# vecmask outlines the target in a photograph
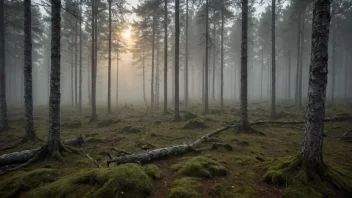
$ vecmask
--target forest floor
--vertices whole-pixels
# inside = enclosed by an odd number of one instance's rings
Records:
[[[213,142],[204,142],[196,151],[180,156],[175,156],[152,162],[161,170],[161,178],[150,181],[152,186],[151,197],[159,198],[168,197],[251,197],[282,197],[288,184],[278,185],[264,183],[263,177],[267,169],[274,160],[286,156],[295,156],[300,152],[303,138],[303,125],[294,125],[290,128],[266,125],[253,127],[267,136],[248,135],[235,133],[231,128],[217,135]],[[105,108],[98,109],[99,121],[89,124],[89,111],[88,107],[80,117],[71,107],[62,107],[61,118],[61,140],[67,140],[81,135],[85,141],[81,149],[95,159],[106,169],[107,154],[122,150],[133,153],[185,143],[189,143],[208,133],[222,127],[224,123],[239,120],[239,105],[227,106],[222,110],[219,106],[211,106],[210,114],[202,115],[202,106],[193,104],[180,114],[184,119],[180,122],[174,122],[172,114],[164,115],[161,110],[149,111],[143,107],[135,105],[125,105],[115,109],[111,115],[107,115]],[[60,189],[61,193],[65,191],[63,183],[57,182],[85,170],[94,170],[98,167],[84,155],[67,154],[62,162],[51,159],[43,160],[32,164],[20,171],[9,173],[0,177],[0,197],[39,197],[50,191],[50,188],[42,188],[53,183],[59,184],[51,187]],[[337,140],[346,132],[352,129],[351,122],[325,123],[324,152],[324,161],[342,173],[352,178],[352,142]],[[9,117],[11,129],[0,134],[0,155],[29,149],[38,148],[46,142],[24,143],[10,149],[1,150],[22,140],[24,129],[23,109],[9,109]],[[98,191],[104,182],[92,182],[92,177],[89,182],[84,182],[78,185],[81,190],[71,190],[64,194],[52,194],[53,197],[76,197],[91,196],[94,191]],[[48,117],[47,108],[36,106],[34,116],[36,133],[39,138],[46,141],[48,132]],[[277,106],[278,120],[293,121],[304,121],[304,109],[298,109],[293,105],[282,104]],[[269,120],[270,115],[269,104],[251,102],[249,106],[249,121]],[[206,128],[186,129],[184,127],[188,121],[185,117],[190,116],[189,111],[205,120]],[[26,174],[37,170],[44,170],[43,175],[55,170],[54,178],[46,178],[37,177],[40,181],[34,182],[35,178],[29,178],[28,183],[15,180],[25,180]],[[345,115],[352,112],[352,108],[339,108],[333,109],[327,108],[326,117]],[[225,174],[218,174],[211,169],[211,165],[225,169]],[[214,142],[227,146],[214,148]],[[117,197],[139,197],[139,195],[126,195]],[[69,125],[81,121],[81,126]],[[136,130],[125,130],[132,125]],[[200,167],[210,170],[196,170]],[[33,196],[32,192],[36,192],[37,196]],[[294,197],[300,197],[298,192]],[[134,188],[144,188],[138,186]]]

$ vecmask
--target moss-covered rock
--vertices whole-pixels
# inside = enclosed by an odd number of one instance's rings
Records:
[[[173,182],[172,187],[169,192],[168,197],[169,198],[199,198],[203,197],[198,193],[198,191],[201,185],[200,184],[197,179],[189,177],[183,177],[179,179],[178,179]]]
[[[150,164],[143,166],[143,169],[145,173],[153,179],[160,179],[161,177],[161,172],[159,168],[154,164]]]
[[[206,123],[205,119],[201,118],[202,117],[199,117],[195,118],[189,121],[185,124],[183,128],[186,129],[201,129],[209,127],[206,124]]]
[[[245,186],[237,187],[237,188],[233,186],[230,188],[231,187],[227,187],[226,188],[227,184],[217,183],[211,188],[211,192],[215,195],[217,195],[214,197],[225,198],[231,198],[235,197],[242,198],[252,198],[256,197],[256,193],[254,189],[250,186]]]
[[[199,157],[194,157],[186,161],[187,162],[177,164],[172,167],[178,171],[177,174],[181,176],[199,177],[203,177],[210,178],[214,176],[223,176],[227,175],[228,171],[227,168],[218,162],[214,160],[207,157],[201,156],[197,156]]]
[[[32,189],[40,186],[44,184],[54,182],[58,177],[59,176],[57,171],[53,169],[49,169],[43,168],[45,169],[39,169],[32,171],[29,172],[25,172],[21,171],[10,177],[1,181],[0,184],[0,197],[6,198],[9,197],[18,197],[20,193],[31,190]]]
[[[124,127],[121,129],[122,134],[123,133],[139,133],[143,132],[143,128],[139,127],[136,127],[129,125]]]
[[[125,197],[144,198],[149,196],[152,190],[151,178],[143,171],[142,167],[136,164],[125,164],[113,168],[87,169],[81,171],[73,175],[71,175],[49,184],[38,188],[29,193],[29,197],[101,197]]]
[[[314,190],[313,188],[304,186],[293,186],[287,188],[283,191],[282,196],[284,198],[321,198],[323,197],[322,194],[319,193]]]

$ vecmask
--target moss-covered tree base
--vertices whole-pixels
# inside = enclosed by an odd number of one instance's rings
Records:
[[[272,165],[268,169],[264,176],[264,181],[268,183],[279,185],[284,185],[288,186],[283,193],[283,197],[325,197],[323,196],[332,197],[347,197],[352,194],[352,178],[349,178],[340,172],[325,164],[323,164],[319,167],[313,169],[308,167],[303,162],[301,156],[297,156],[293,157],[286,157],[275,160]]]

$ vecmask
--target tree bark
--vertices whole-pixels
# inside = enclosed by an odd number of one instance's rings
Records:
[[[31,22],[31,0],[24,0],[24,79],[25,86],[24,84],[25,91],[24,89],[25,107],[24,105],[25,130],[24,141],[29,141],[27,140],[34,141],[36,138],[35,131],[33,121],[33,108],[32,85],[32,45]]]
[[[329,37],[330,15],[330,8],[331,0],[315,0],[314,3],[312,29],[312,43],[310,71],[308,94],[308,101],[307,110],[305,118],[305,129],[302,150],[302,155],[304,163],[311,168],[316,168],[321,166],[323,162],[323,155],[322,150],[324,126],[323,122],[325,115],[325,104],[328,67],[328,45]]]
[[[77,37],[78,37],[77,31],[78,27],[77,20],[76,18],[74,19],[75,25],[75,39],[74,43],[75,41],[74,47],[75,45],[75,54],[74,52],[75,56],[75,108],[79,107],[78,106],[78,88],[77,90],[78,86],[78,69],[77,71],[78,63],[77,65],[78,61],[77,57],[78,51],[78,41]]]
[[[299,93],[298,95],[299,89],[299,77],[300,61],[301,57],[300,59],[301,52],[300,54],[301,46],[301,31],[302,25],[301,27],[302,20],[302,16],[301,13],[297,21],[298,30],[297,35],[297,60],[296,75],[295,92],[295,103],[297,107],[298,105],[298,101]]]
[[[144,39],[143,37],[142,50],[142,57],[143,55],[142,59],[143,75],[143,96],[145,104],[145,107],[148,107],[147,99],[146,98],[146,94],[145,79],[145,45],[144,47],[145,38],[143,34]]]
[[[272,0],[272,87],[271,106],[271,119],[276,119],[276,52],[275,47],[276,49],[275,38],[275,27],[276,11],[276,1],[274,0]]]
[[[291,51],[288,51],[288,101],[292,100],[291,99]]]
[[[164,3],[164,10],[165,8],[164,15],[164,113],[166,114],[168,110],[167,109],[168,95],[167,90],[168,82],[167,84],[168,74],[168,20],[168,7],[167,0],[165,0]]]
[[[118,105],[118,94],[119,96],[118,92],[119,88],[118,90],[119,86],[119,50],[117,47],[116,52],[116,58],[117,56],[116,61],[116,108]],[[143,76],[144,78],[144,73]],[[143,68],[144,70],[144,67]]]
[[[80,13],[79,26],[80,26],[79,33],[80,52],[79,57],[79,101],[78,108],[80,115],[82,112],[82,17],[82,9],[81,4],[82,6],[82,0],[80,0],[80,6],[79,4],[80,9]]]
[[[220,82],[221,83],[220,92],[220,104],[222,108],[224,105],[224,25],[225,21],[224,14],[224,4],[223,0],[221,0],[221,78]]]
[[[61,57],[60,53],[61,25],[60,26],[61,20],[60,10],[61,8],[61,0],[51,0],[51,61],[51,72],[50,89],[49,112],[49,131],[47,143],[48,149],[50,153],[59,152],[60,146],[61,145],[60,138],[60,74],[60,57]]]
[[[241,95],[240,116],[240,124],[243,129],[245,129],[249,127],[248,116],[248,110],[247,89],[247,58],[248,45],[247,41],[248,33],[248,0],[242,0],[242,32],[241,53]]]
[[[108,114],[111,114],[111,0],[108,0],[109,12],[109,31],[108,40],[109,38],[108,45],[108,95],[107,104]]]
[[[91,76],[92,74],[91,81],[92,85],[91,86],[91,109],[92,113],[91,117],[91,121],[93,121],[97,119],[96,106],[96,71],[97,67],[96,62],[96,50],[97,52],[96,39],[97,35],[96,34],[96,9],[97,5],[96,4],[96,0],[92,0],[92,67]]]
[[[331,49],[332,47],[331,62],[332,65],[331,70],[331,78],[332,82],[331,87],[331,104],[334,108],[335,106],[335,81],[336,65],[337,67],[336,60],[336,27],[335,18],[333,15],[331,22],[331,30],[332,42]],[[336,4],[334,0],[332,3],[332,14],[335,15],[336,13]]]
[[[7,107],[6,100],[6,84],[5,63],[5,36],[4,15],[4,1],[0,1],[0,52],[0,131],[2,131],[8,129]]]
[[[175,0],[175,103],[174,118],[175,120],[179,120],[181,119],[179,109],[179,47],[180,41],[179,43],[180,37],[180,30],[179,11],[180,2],[179,0]]]
[[[206,38],[205,55],[205,66],[204,71],[205,69],[204,76],[204,112],[205,114],[208,113],[209,109],[208,90],[208,78],[209,62],[208,58],[209,54],[209,46],[208,42],[209,38],[209,3],[208,1],[210,0],[206,0],[206,33],[205,40]]]
[[[298,107],[301,108],[302,108],[302,86],[303,68],[303,58],[304,44],[304,40],[305,22],[305,13],[302,14],[302,19],[301,26],[302,24],[301,33],[303,35],[301,35],[300,56],[300,62],[299,75],[299,79],[298,84],[299,82],[298,93]]]
[[[153,11],[153,19],[152,36],[152,59],[151,76],[151,109],[155,108],[154,107],[154,72],[155,52],[155,42],[156,20],[156,14],[154,9]]]
[[[216,21],[214,18],[214,25],[213,34],[214,38],[213,49],[213,66],[212,73],[213,71],[212,76],[212,100],[215,101],[215,76],[216,78],[215,73],[216,57]]]
[[[188,101],[189,97],[188,92],[188,79],[189,81],[188,74],[188,70],[189,54],[188,43],[189,27],[189,17],[188,0],[186,0],[186,25],[185,32],[186,36],[185,51],[185,84],[185,107],[189,106],[188,105]]]

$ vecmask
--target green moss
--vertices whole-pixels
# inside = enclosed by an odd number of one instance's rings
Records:
[[[88,167],[90,163],[86,160],[79,160],[77,161],[76,161],[75,165],[76,167],[80,167],[84,168]]]
[[[27,191],[40,186],[46,183],[54,182],[58,177],[58,172],[55,170],[51,169],[47,169],[43,168],[45,169],[39,169],[32,171],[28,172],[24,172],[22,171],[18,172],[14,175],[0,182],[0,191],[1,197],[5,198],[8,197],[18,197],[20,193]]]
[[[172,187],[169,192],[168,197],[169,198],[202,198],[202,196],[198,193],[198,189],[199,189],[201,185],[200,184],[197,180],[197,179],[189,177],[181,177],[183,178],[178,179],[173,182]]]
[[[81,171],[77,173],[36,189],[30,192],[29,197],[88,197],[130,197],[141,198],[148,197],[152,190],[152,186],[151,181],[147,174],[143,171],[142,167],[136,164],[125,164],[113,168],[87,169]]]
[[[81,128],[82,126],[81,122],[80,120],[77,120],[73,121],[69,123],[64,123],[63,122],[62,127],[72,129],[77,128]]]
[[[84,136],[86,137],[94,137],[98,135],[98,133],[89,133]]]
[[[272,183],[274,184],[281,185],[285,183],[286,181],[286,180],[285,176],[284,176],[282,171],[276,170],[269,170],[269,172],[268,170],[264,176],[264,181],[268,183]]]
[[[150,164],[143,166],[143,169],[145,173],[153,179],[160,179],[161,175],[161,172],[159,168],[154,164]]]
[[[102,143],[106,141],[103,139],[92,137],[94,138],[90,138],[85,141],[88,143]]]
[[[112,125],[113,124],[118,122],[111,119],[107,119],[109,120],[103,120],[98,123],[97,123],[96,127],[99,128],[100,128]]]
[[[183,128],[186,129],[201,129],[209,127],[206,124],[206,123],[205,119],[201,118],[202,117],[199,117],[195,118],[189,121],[185,124]]]
[[[316,192],[313,188],[304,186],[294,186],[286,188],[283,192],[282,195],[283,198],[321,198],[323,197],[320,193]]]
[[[123,133],[139,133],[143,132],[143,129],[140,127],[136,127],[128,125],[128,126],[123,127],[121,131]]]
[[[196,177],[203,177],[210,178],[214,176],[225,176],[228,172],[227,168],[222,165],[218,162],[214,160],[207,157],[201,156],[197,157],[194,157],[183,163],[173,166],[176,169],[178,169],[178,175]]]
[[[256,191],[250,186],[243,186],[239,188],[234,190],[234,197],[239,198],[252,198],[256,197]]]

